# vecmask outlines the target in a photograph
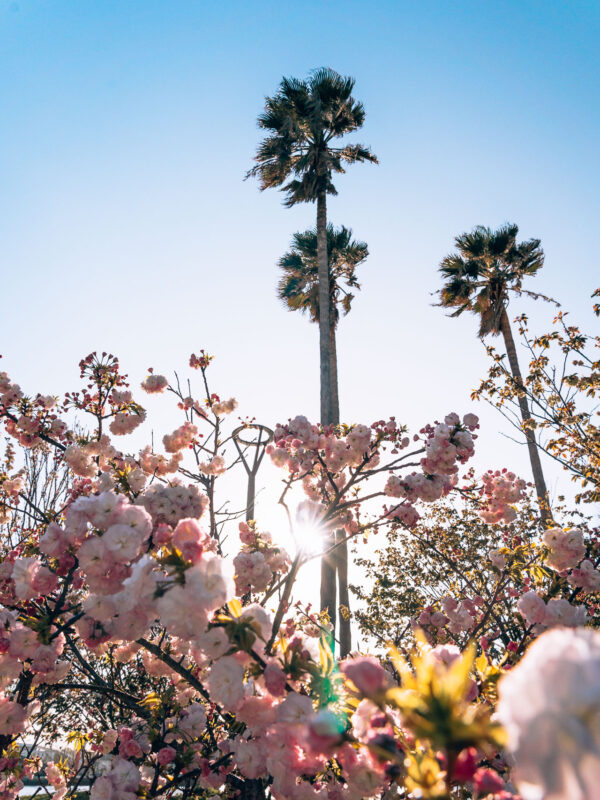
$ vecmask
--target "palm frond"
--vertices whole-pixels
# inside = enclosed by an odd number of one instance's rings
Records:
[[[455,237],[457,252],[447,256],[440,262],[439,270],[445,281],[439,292],[440,305],[448,307],[458,307],[455,316],[468,309],[479,316],[480,325],[479,336],[499,334],[502,315],[508,303],[510,291],[518,294],[530,292],[521,288],[524,278],[535,274],[543,266],[544,256],[539,239],[533,239],[517,244],[518,225],[507,223],[495,231],[486,226],[477,226],[471,231]]]
[[[289,310],[299,310],[309,314],[311,321],[319,322],[319,282],[317,237],[316,228],[293,234],[290,249],[276,262],[282,273],[277,286],[278,296]],[[352,230],[343,226],[336,228],[330,223],[327,227],[327,247],[330,276],[330,298],[332,318],[335,325],[339,319],[341,306],[345,314],[349,312],[354,295],[345,289],[344,286],[360,289],[355,272],[357,267],[365,261],[368,255],[368,248],[365,242],[354,240],[352,236]]]
[[[307,80],[283,77],[275,94],[265,98],[265,106],[258,118],[258,126],[270,134],[258,145],[255,157],[256,164],[246,173],[245,177],[258,177],[261,189],[280,188],[285,194],[284,205],[289,206],[302,202],[314,202],[321,191],[335,196],[337,191],[332,179],[333,173],[342,173],[346,163],[370,162],[377,163],[377,157],[364,145],[348,145],[335,149],[328,144],[333,139],[338,139],[362,126],[365,116],[364,107],[351,96],[355,83],[352,77],[342,76],[330,68],[323,67],[311,72]]]

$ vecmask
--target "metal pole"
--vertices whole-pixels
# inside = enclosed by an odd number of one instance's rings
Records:
[[[254,423],[249,423],[239,427],[231,434],[248,477],[246,513],[246,521],[254,519],[256,476],[268,444],[273,440],[273,431],[266,426]],[[258,437],[252,441],[248,437],[242,438],[242,432],[250,430],[258,431]],[[247,458],[249,448],[254,448],[254,458]]]

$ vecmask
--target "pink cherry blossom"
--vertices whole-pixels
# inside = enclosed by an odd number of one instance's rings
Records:
[[[154,374],[150,374],[141,384],[142,389],[148,393],[161,393],[168,387],[168,379],[162,375]]]
[[[345,660],[341,665],[341,670],[352,682],[361,694],[368,697],[373,697],[386,689],[390,684],[390,675],[383,668],[378,660],[369,656]]]
[[[233,656],[225,656],[215,661],[211,666],[207,682],[211,695],[215,701],[231,709],[235,708],[240,702],[244,695],[244,688],[243,683],[244,669]]]
[[[542,797],[552,800],[592,800],[600,783],[600,745],[597,734],[600,710],[600,635],[597,631],[557,629],[543,634],[531,644],[521,661],[501,679],[499,686],[498,716],[507,729],[515,763],[514,778],[525,800]]]

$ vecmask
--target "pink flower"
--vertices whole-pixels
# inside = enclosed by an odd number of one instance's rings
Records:
[[[173,544],[181,551],[184,559],[194,563],[199,560],[205,547],[209,544],[209,540],[207,536],[201,529],[196,519],[187,518],[179,521],[173,533],[172,540]]]
[[[11,656],[23,660],[28,658],[32,658],[39,644],[37,633],[24,625],[18,624],[11,632],[10,637],[9,652]]]
[[[252,545],[255,543],[257,535],[253,529],[245,522],[240,522],[238,527],[240,539],[242,543],[248,545]]]
[[[147,489],[137,502],[145,508],[155,523],[164,523],[175,526],[179,520],[186,518],[200,519],[208,503],[206,495],[202,494],[196,485],[186,486],[178,485],[164,486],[156,482]]]
[[[42,565],[39,560],[33,557],[15,559],[12,572],[12,578],[14,582],[16,596],[20,599],[28,599],[48,594],[55,590],[58,582],[57,576],[46,567]]]
[[[27,715],[26,708],[21,704],[6,699],[0,691],[0,735],[15,735],[24,731]]]
[[[216,476],[220,475],[226,472],[227,468],[223,456],[215,456],[208,462],[201,463],[199,467],[202,472],[207,475]]]
[[[175,760],[176,754],[176,750],[173,748],[168,746],[160,749],[157,754],[157,761],[160,766],[165,766]]]
[[[469,413],[463,416],[463,424],[470,429],[473,430],[479,426],[479,420],[478,416],[472,413]]]
[[[212,553],[204,553],[202,559],[185,571],[186,591],[192,601],[209,613],[222,606],[235,595],[233,582],[231,563]]]
[[[265,686],[268,692],[274,696],[279,697],[285,695],[286,680],[286,676],[284,672],[278,664],[274,662],[267,664],[263,674]]]
[[[104,734],[101,747],[102,753],[106,755],[112,752],[117,742],[118,738],[118,734],[117,730],[113,729],[108,729]]]
[[[235,708],[240,702],[244,695],[244,669],[233,656],[227,656],[219,659],[213,663],[208,677],[207,684],[212,700],[230,709]]]
[[[109,426],[110,431],[115,435],[125,435],[130,433],[138,427],[145,419],[146,415],[145,411],[141,410],[138,412],[131,413],[121,412],[117,412],[114,416]]]
[[[289,724],[299,724],[304,723],[313,715],[313,704],[310,697],[293,692],[288,693],[284,701],[277,706],[276,717],[277,721]]]
[[[505,785],[504,781],[500,777],[497,773],[490,769],[480,768],[475,771],[473,778],[473,785],[477,793],[484,794],[501,792]]]
[[[349,660],[347,660],[341,664],[341,670],[352,682],[356,687],[360,693],[368,697],[374,696],[385,690],[390,684],[390,676],[383,668],[377,659],[373,657],[359,657]]]
[[[205,730],[206,726],[206,712],[202,703],[192,703],[180,712],[180,718],[177,725],[178,729],[184,732],[188,736],[196,738],[200,737]]]
[[[266,762],[264,753],[260,743],[254,740],[237,739],[234,744],[235,761],[240,771],[246,778],[255,779],[266,775]]]
[[[506,566],[506,558],[504,554],[498,549],[494,549],[489,552],[489,559],[496,568],[500,570],[504,570]]]
[[[39,566],[33,572],[32,586],[37,595],[42,596],[50,594],[56,590],[58,583],[57,575],[45,566]]]
[[[546,613],[546,605],[542,598],[537,595],[534,591],[528,591],[520,597],[517,603],[518,610],[529,624],[538,624],[543,623]]]
[[[168,385],[168,379],[162,375],[150,374],[145,381],[141,383],[141,387],[148,393],[160,393],[164,391]]]
[[[246,724],[251,733],[255,735],[263,731],[265,727],[271,724],[275,721],[275,710],[273,697],[266,695],[254,695],[245,698],[237,711],[237,717]]]
[[[543,535],[542,538],[544,542],[550,549],[550,553],[546,561],[548,565],[558,571],[562,571],[577,566],[584,557],[586,549],[583,540],[583,533],[580,529],[574,528],[567,531],[559,528],[548,529]]]
[[[82,448],[77,445],[73,444],[67,447],[64,453],[64,457],[65,461],[74,473],[82,477],[86,477],[90,478],[95,476],[98,470],[96,463],[92,459]]]
[[[600,741],[597,734],[600,729],[600,632],[582,629],[556,629],[543,634],[530,645],[521,661],[500,680],[497,716],[507,729],[510,749],[515,759],[514,779],[525,799],[544,797],[548,800],[589,800],[597,796],[597,788],[600,784]]]
[[[236,593],[241,596],[252,590],[256,592],[261,592],[266,590],[273,575],[273,573],[265,558],[264,552],[259,551],[252,552],[241,552],[234,559],[236,589]]]
[[[546,607],[546,613],[543,620],[543,624],[548,627],[552,626],[561,625],[567,627],[576,627],[585,624],[587,613],[585,606],[579,605],[572,605],[566,598],[552,597]]]
[[[218,416],[230,414],[234,411],[238,404],[236,398],[230,398],[229,400],[216,402],[212,402],[211,409],[214,414]]]
[[[213,627],[203,634],[197,639],[198,648],[203,655],[213,660],[222,657],[230,646],[230,642],[225,630],[221,627]]]
[[[94,781],[90,793],[90,800],[135,800],[135,793],[139,787],[141,778],[139,770],[134,763],[116,756],[111,762],[110,771],[105,775],[101,776]]]
[[[90,795],[90,800],[114,800],[115,796],[115,789],[110,779],[105,776],[99,776],[94,782],[91,788]]]
[[[49,762],[46,766],[45,773],[46,778],[49,784],[53,786],[54,788],[58,788],[64,785],[65,781],[64,777],[57,765],[53,762]]]
[[[490,524],[513,521],[516,517],[516,512],[512,505],[525,497],[526,482],[518,478],[515,474],[505,469],[501,471],[489,471],[482,476],[483,487],[482,492],[485,499],[483,507],[479,516],[486,522]],[[504,565],[501,566],[492,559],[492,562],[502,570]]]
[[[31,667],[32,671],[36,673],[43,674],[51,672],[55,668],[57,657],[57,652],[54,646],[50,645],[41,645],[35,650],[33,661]]]
[[[140,536],[129,526],[121,524],[116,524],[110,526],[102,538],[103,543],[116,561],[123,563],[132,562],[140,552],[142,543]]]
[[[168,453],[175,453],[186,448],[191,444],[198,432],[198,428],[190,422],[186,422],[171,434],[168,434],[163,437],[163,442],[165,449]]]
[[[119,754],[127,758],[139,758],[144,754],[139,743],[133,738],[128,738],[121,742],[119,749]]]
[[[600,571],[594,567],[591,561],[585,559],[577,569],[573,569],[568,578],[568,582],[575,587],[581,587],[585,592],[594,593],[600,591]]]
[[[476,766],[479,759],[476,747],[469,747],[462,750],[456,759],[452,773],[452,780],[458,783],[464,783],[472,780],[476,770]]]

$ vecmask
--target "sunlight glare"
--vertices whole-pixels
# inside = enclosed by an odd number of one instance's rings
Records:
[[[294,529],[293,533],[297,550],[305,555],[317,555],[323,552],[325,537],[324,538],[325,526],[321,523],[322,508],[316,504],[309,501],[304,501],[299,504],[296,510]]]

